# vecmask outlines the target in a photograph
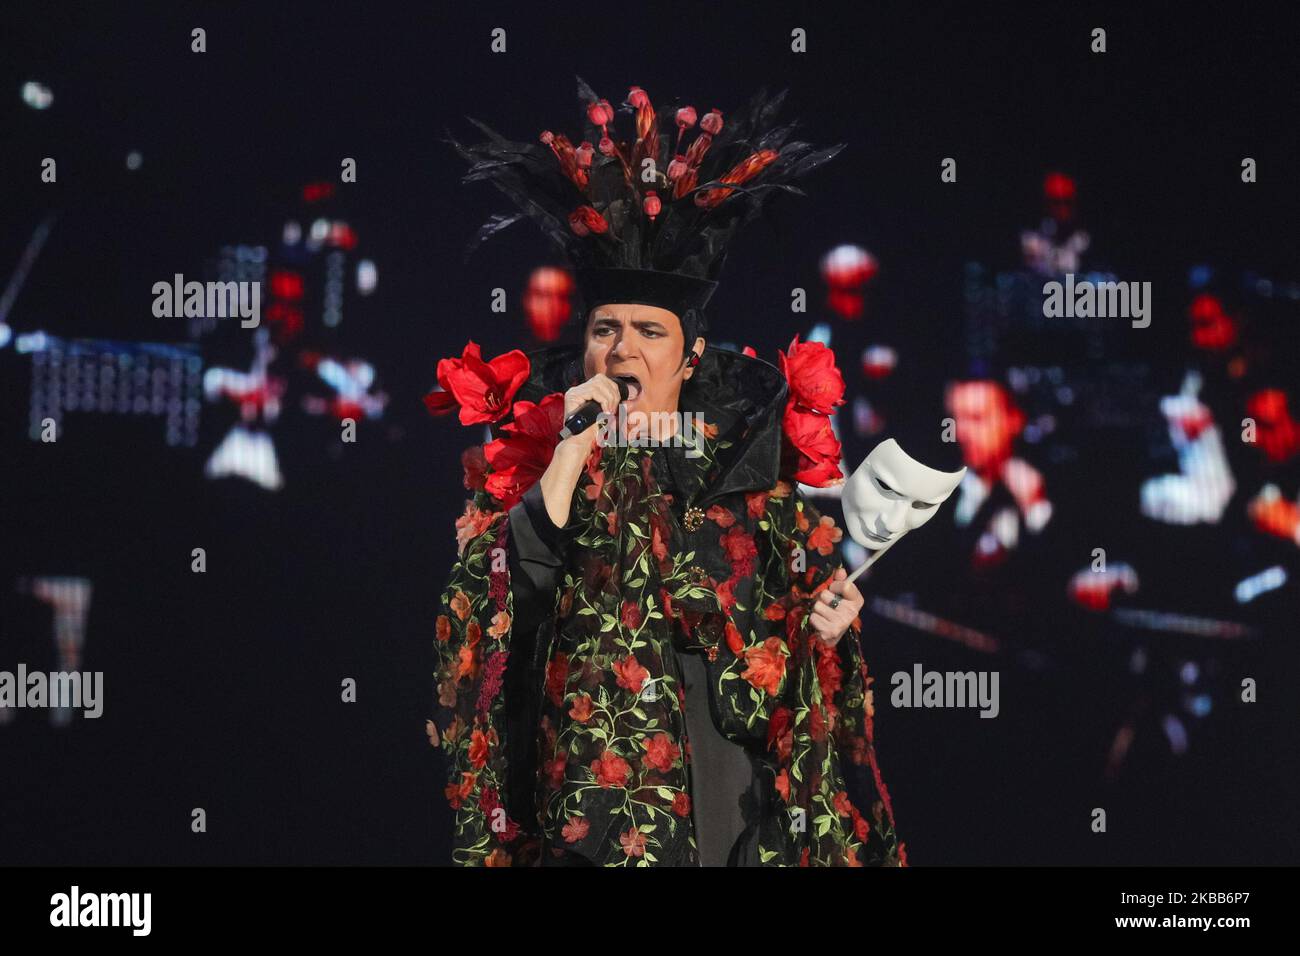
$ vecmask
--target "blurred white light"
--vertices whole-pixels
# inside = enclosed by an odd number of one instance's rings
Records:
[[[133,150],[126,156],[126,166],[128,170],[133,171],[138,170],[142,164],[142,154],[138,151]]]
[[[805,340],[811,342],[819,342],[829,348],[831,341],[831,326],[827,323],[822,322],[815,324]]]
[[[1162,722],[1164,731],[1169,742],[1172,753],[1180,755],[1186,752],[1188,747],[1188,740],[1186,731],[1182,723],[1173,714],[1165,714]]]
[[[1281,587],[1287,582],[1287,574],[1283,567],[1278,565],[1245,579],[1238,583],[1235,589],[1235,598],[1238,603],[1245,604],[1262,594]]]
[[[356,274],[357,290],[362,295],[368,295],[373,292],[377,284],[377,268],[373,261],[366,259],[358,262]]]
[[[18,336],[16,343],[16,351],[20,353],[37,352],[43,351],[47,346],[47,336],[42,332],[36,332]]]
[[[6,323],[0,323],[0,348],[4,348],[10,340],[11,336],[11,329]]]
[[[297,244],[301,238],[302,234],[302,229],[300,225],[297,221],[289,221],[285,223],[283,231],[283,244],[290,246]]]
[[[318,245],[323,242],[329,233],[330,225],[328,221],[323,218],[319,218],[312,223],[310,230],[310,237],[313,242]]]
[[[37,110],[44,110],[52,104],[53,98],[51,90],[43,84],[33,81],[27,81],[22,88],[22,99],[30,107]]]

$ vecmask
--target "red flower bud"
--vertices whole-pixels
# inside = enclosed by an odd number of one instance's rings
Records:
[[[579,168],[586,169],[590,167],[594,148],[590,142],[584,140],[580,146],[575,151],[575,157]]]
[[[552,131],[546,130],[541,133],[539,138],[542,143],[550,146],[554,140],[554,135]]]
[[[653,221],[657,215],[661,212],[662,206],[662,202],[654,190],[648,190],[643,202],[643,209],[646,215]]]
[[[683,129],[693,127],[697,121],[697,114],[693,107],[688,105],[679,109],[676,114],[676,124]]]
[[[723,128],[723,118],[721,112],[714,108],[711,112],[705,115],[700,121],[700,127],[711,135],[716,135]]]
[[[588,117],[592,124],[603,127],[613,120],[613,110],[607,100],[602,99],[589,105],[587,109]]]
[[[602,137],[598,144],[598,148],[602,155],[609,156],[614,155],[614,143],[607,135]]]
[[[586,236],[592,233],[603,234],[608,230],[608,224],[604,217],[591,206],[580,206],[569,215],[569,223],[572,230],[579,236]]]
[[[682,176],[686,171],[688,167],[684,156],[678,153],[670,163],[666,174],[669,181],[674,181]]]
[[[628,103],[633,107],[638,109],[649,104],[649,100],[648,96],[644,90],[637,86],[632,86],[629,91],[627,98]]]

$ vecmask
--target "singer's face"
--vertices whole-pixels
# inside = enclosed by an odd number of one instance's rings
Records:
[[[601,373],[613,379],[623,379],[628,385],[627,413],[677,412],[682,382],[695,371],[685,364],[683,330],[676,313],[651,305],[614,303],[598,306],[588,317],[584,366],[586,378]],[[704,340],[696,339],[697,350],[703,350]]]

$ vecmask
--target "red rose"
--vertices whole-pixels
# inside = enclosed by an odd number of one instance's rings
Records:
[[[500,421],[508,412],[513,398],[530,374],[530,362],[523,352],[514,350],[484,363],[479,346],[471,340],[466,346],[461,359],[443,359],[438,362],[437,379],[443,390],[428,393],[423,400],[432,414],[443,414],[460,404],[459,421],[465,425]]]
[[[621,615],[621,622],[623,626],[631,630],[638,628],[642,623],[643,618],[639,607],[634,601],[624,601],[622,606]]]
[[[834,695],[840,691],[842,686],[842,669],[836,649],[827,647],[820,640],[816,644],[818,648],[818,659],[816,663],[817,674],[822,696],[824,702],[829,702],[833,700]]]
[[[543,765],[543,771],[546,775],[548,785],[551,790],[557,789],[564,783],[567,767],[567,760],[563,755],[553,760],[547,761]]]
[[[720,608],[724,614],[730,615],[735,605],[736,601],[734,594],[734,578],[718,583],[714,587],[714,592],[718,600]]]
[[[617,685],[635,693],[639,693],[645,680],[649,678],[649,671],[639,663],[632,654],[623,660],[614,662],[613,669],[617,677]]]
[[[842,452],[841,446],[832,429],[829,417],[800,410],[793,400],[787,404],[783,423],[785,439],[783,454],[783,473],[792,474],[797,481],[814,486],[823,486],[843,477],[839,464]]]
[[[552,660],[546,664],[546,692],[549,698],[557,707],[562,704],[567,684],[568,674],[568,655],[563,652],[558,652]]]
[[[451,783],[447,785],[444,792],[452,809],[459,809],[467,798],[472,790],[476,780],[476,774],[462,771],[460,784]]]
[[[665,617],[671,619],[675,617],[676,613],[672,601],[672,597],[662,586],[660,590],[661,601],[664,611]]]
[[[458,549],[458,555],[463,555],[465,546],[471,541],[485,532],[491,525],[499,513],[479,510],[470,502],[466,502],[466,509],[463,515],[456,520],[456,534]]]
[[[669,533],[662,523],[652,518],[651,522],[652,536],[652,552],[657,561],[662,564],[667,561],[669,554],[667,542]]]
[[[644,760],[645,764],[662,772],[668,772],[680,755],[680,748],[672,742],[667,733],[660,733],[643,741],[642,745],[647,750]]]
[[[791,750],[793,739],[793,712],[788,708],[783,706],[776,709],[769,721],[767,737],[767,749],[776,751],[779,759],[783,761],[787,758]]]
[[[725,529],[731,527],[735,522],[735,518],[732,512],[720,505],[711,505],[706,512],[706,517]]]
[[[575,699],[569,711],[569,716],[581,723],[587,723],[593,715],[593,700],[591,696],[587,694],[579,694]]]
[[[484,455],[494,472],[486,477],[485,489],[502,503],[504,510],[512,507],[541,476],[551,461],[558,441],[558,433],[563,424],[563,395],[556,393],[547,396],[538,404],[520,400],[514,407],[514,421],[502,426],[502,436],[484,446]]]
[[[745,655],[747,667],[741,676],[755,687],[764,690],[771,696],[776,696],[786,668],[786,661],[783,642],[778,637],[769,637],[759,646],[748,648]]]
[[[597,760],[593,761],[590,767],[601,787],[606,788],[613,786],[624,786],[631,773],[631,768],[628,762],[609,750],[605,750]]]
[[[475,769],[482,769],[486,763],[490,753],[492,742],[488,735],[477,729],[473,729],[471,736],[471,742],[468,753],[471,764]]]
[[[791,398],[805,410],[817,412],[823,415],[830,415],[836,406],[844,404],[845,384],[841,373],[835,364],[834,355],[822,342],[799,343],[797,334],[792,341],[788,352],[778,352],[779,366],[788,380]]]
[[[856,812],[856,808],[854,808],[855,812],[854,821],[855,834],[859,840],[866,842],[870,835],[870,826],[866,819],[861,814]]]
[[[793,607],[786,616],[786,629],[787,641],[793,646],[797,645],[800,632],[807,612],[803,607]]]
[[[828,729],[824,712],[822,706],[815,706],[811,708],[809,715],[809,733],[813,740],[817,742],[825,741]]]
[[[691,803],[689,795],[684,792],[680,791],[674,797],[672,807],[674,813],[683,818],[687,817],[691,811]]]
[[[733,572],[733,579],[745,578],[752,574],[757,551],[753,538],[738,526],[733,526],[719,538]]]

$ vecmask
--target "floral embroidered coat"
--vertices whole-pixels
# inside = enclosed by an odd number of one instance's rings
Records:
[[[579,381],[577,350],[549,349],[535,355],[529,380],[514,408],[514,420],[487,449],[496,469],[468,452],[466,485],[478,490],[458,523],[458,552],[436,621],[437,709],[428,731],[449,759],[446,797],[454,812],[453,862],[460,865],[536,865],[556,847],[606,866],[691,865],[698,862],[691,812],[690,759],[678,652],[700,652],[706,665],[715,727],[754,757],[770,799],[748,833],[762,865],[809,866],[906,865],[875,754],[871,687],[857,620],[833,649],[816,638],[806,615],[834,572],[840,530],[799,495],[781,417],[793,400],[785,377],[770,363],[711,347],[682,391],[681,411],[703,414],[704,427],[687,448],[596,447],[575,492],[571,520],[564,530],[551,527],[536,483],[556,442],[564,390]]]

